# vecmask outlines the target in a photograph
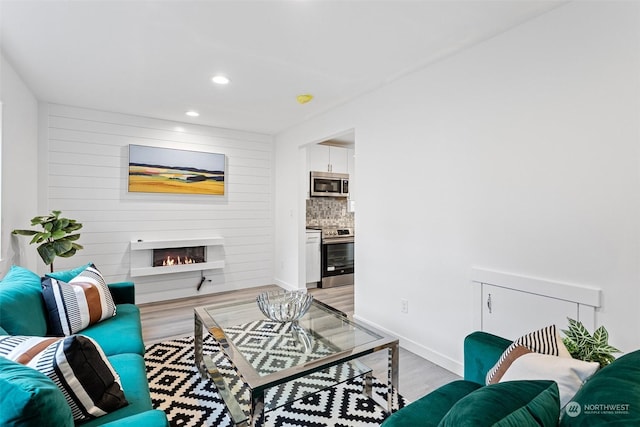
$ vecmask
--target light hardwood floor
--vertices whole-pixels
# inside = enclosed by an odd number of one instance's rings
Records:
[[[144,304],[140,305],[144,341],[146,345],[171,339],[192,335],[194,326],[193,311],[194,307],[208,304],[252,298],[261,292],[269,290],[281,289],[274,285],[228,292],[164,302]],[[456,374],[442,368],[402,348],[399,355],[399,392],[410,401],[414,401],[442,385],[459,378]],[[354,308],[353,285],[326,289],[309,289],[315,298],[344,312],[349,316],[353,316]],[[360,359],[366,364],[373,369],[375,377],[386,378],[386,369],[387,363],[386,352],[378,352]]]

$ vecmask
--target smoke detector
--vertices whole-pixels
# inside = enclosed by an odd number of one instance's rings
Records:
[[[309,94],[300,94],[302,95],[298,95],[296,99],[299,104],[305,104],[309,102],[313,99],[313,95]]]

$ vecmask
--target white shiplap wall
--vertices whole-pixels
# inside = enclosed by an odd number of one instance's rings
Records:
[[[138,303],[163,300],[263,285],[273,283],[274,226],[273,215],[273,143],[272,136],[59,105],[45,105],[42,110],[48,119],[41,130],[47,135],[41,141],[46,144],[47,159],[41,170],[48,169],[48,184],[44,198],[48,204],[47,209],[62,210],[63,216],[76,219],[83,224],[80,242],[85,248],[70,259],[57,258],[54,264],[57,270],[73,267],[92,260],[110,282],[129,280],[130,256],[130,240],[190,238],[209,236],[221,236],[225,238],[224,253],[226,264],[223,270],[210,270],[203,272],[207,279],[200,292],[195,291],[201,276],[201,272],[193,272],[135,278]],[[226,196],[127,193],[128,144],[134,144],[220,153],[227,155]]]

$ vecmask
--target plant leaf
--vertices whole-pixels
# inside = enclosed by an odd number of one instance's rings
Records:
[[[577,321],[571,318],[567,318],[568,320],[569,328],[566,330],[562,330],[563,333],[568,337],[575,341],[579,338],[579,336],[578,329],[579,331],[578,323]]]
[[[56,230],[52,232],[51,238],[54,240],[59,240],[64,239],[64,238],[66,234],[64,230]]]
[[[17,229],[12,231],[12,234],[30,236],[38,233],[38,231],[34,230],[25,230]]]
[[[607,331],[604,326],[601,326],[595,330],[593,336],[595,342],[599,344],[606,344],[608,341],[609,336]]]
[[[54,222],[56,230],[64,230],[69,224],[69,220],[66,218],[60,218]]]
[[[69,225],[64,228],[64,231],[68,233],[78,230],[82,228],[82,224],[74,221],[72,222],[70,222]]]
[[[37,248],[37,250],[42,259],[46,265],[48,265],[52,264],[54,259],[56,255],[55,249],[53,248],[52,244],[48,243],[45,243]]]
[[[48,217],[42,216],[38,216],[31,219],[31,225],[33,226],[38,225],[42,225]]]
[[[76,253],[76,249],[72,247],[69,251],[63,253],[59,253],[58,256],[67,258],[72,256]]]
[[[572,333],[573,338],[577,345],[580,347],[588,343],[592,342],[592,338],[591,335],[581,322],[573,320],[570,323],[570,329]]]
[[[70,241],[62,240],[57,240],[53,242],[52,246],[54,250],[56,255],[60,255],[65,253],[72,249],[72,244]]]
[[[50,234],[46,232],[45,233],[39,232],[37,232],[32,239],[30,243],[31,244],[36,243],[40,243],[44,242],[48,240],[50,236]]]
[[[603,344],[595,348],[597,352],[602,353],[618,353],[621,351],[620,350],[608,344]]]

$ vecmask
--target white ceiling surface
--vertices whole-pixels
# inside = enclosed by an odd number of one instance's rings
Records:
[[[278,1],[183,1],[0,0],[0,41],[3,53],[39,99],[43,101],[158,118],[274,134],[425,66],[452,53],[491,37],[564,3],[555,1],[393,1],[324,1],[302,0]],[[215,73],[223,73],[233,80],[228,86],[215,86],[210,79]],[[316,98],[310,103],[301,105],[296,102],[296,95],[309,92]],[[184,113],[191,109],[199,111],[200,117],[190,119]]]

